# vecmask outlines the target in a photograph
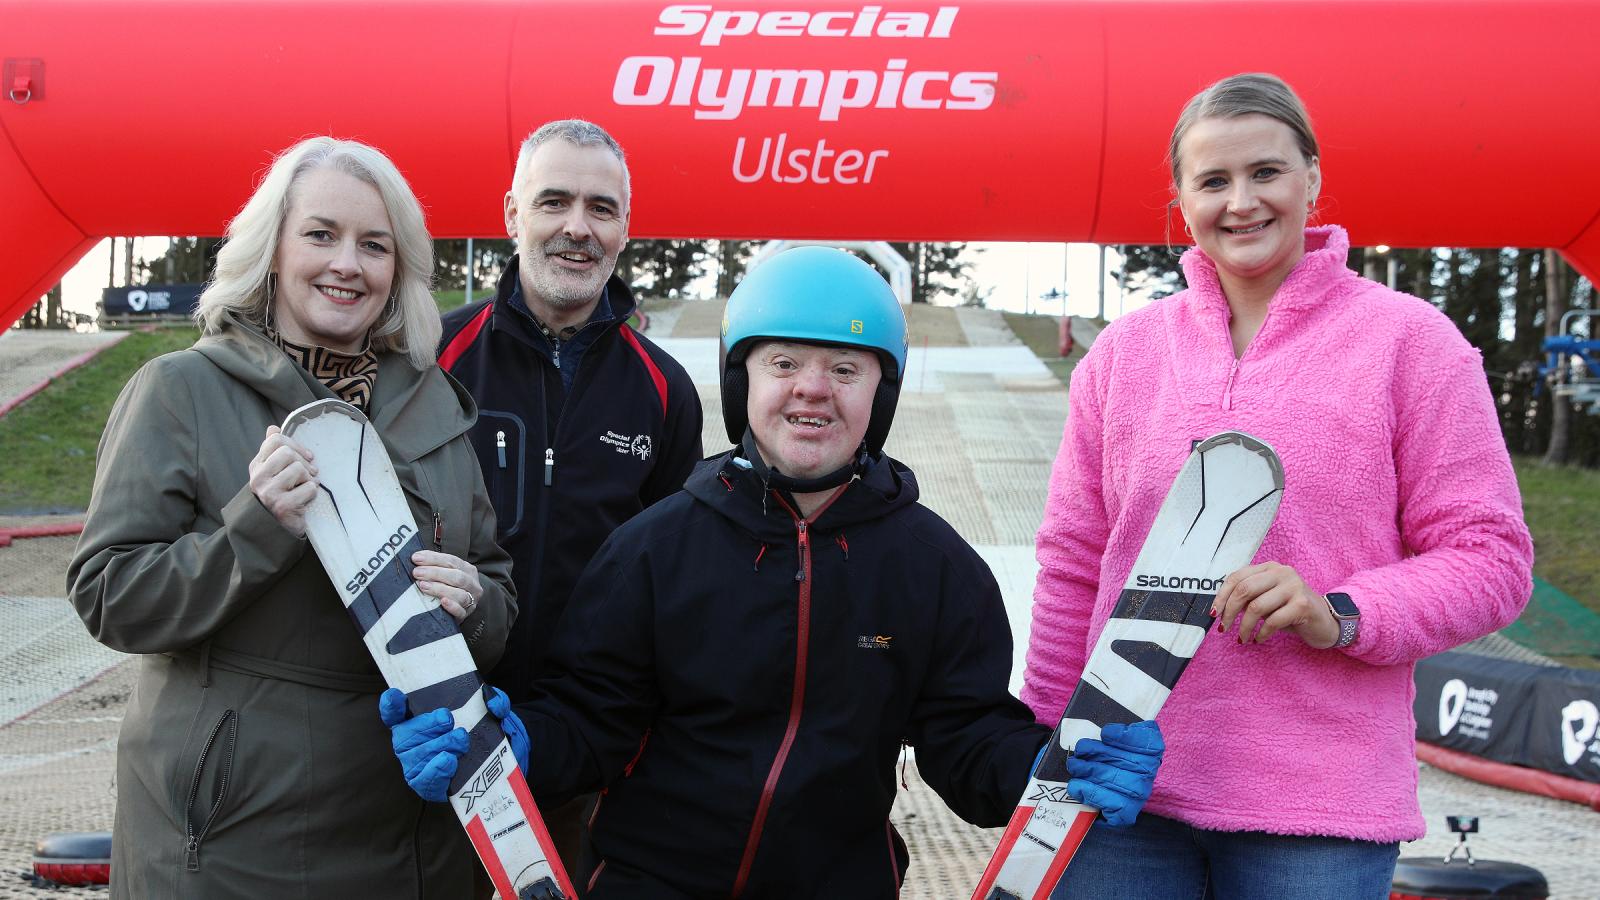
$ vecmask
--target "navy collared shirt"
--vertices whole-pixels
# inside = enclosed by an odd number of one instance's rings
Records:
[[[533,313],[525,300],[520,284],[520,279],[514,279],[510,296],[507,301],[511,307],[529,318],[551,344],[553,362],[560,373],[565,391],[570,391],[576,374],[584,354],[604,330],[603,326],[612,321],[613,316],[608,297],[608,291],[604,289],[589,318],[583,325],[563,330],[565,335],[554,332]]]

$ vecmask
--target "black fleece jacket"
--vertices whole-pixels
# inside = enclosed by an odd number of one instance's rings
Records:
[[[911,470],[884,456],[807,523],[731,453],[700,463],[684,489],[619,527],[583,573],[554,645],[552,674],[518,711],[531,733],[530,783],[543,800],[608,785],[594,824],[593,841],[602,867],[588,897],[894,897],[908,863],[905,847],[888,822],[902,743],[915,747],[918,770],[957,814],[981,826],[1003,825],[1020,796],[1030,765],[1048,733],[1007,689],[1012,640],[998,586],[981,558],[942,519],[919,504]]]
[[[568,605],[577,576],[613,529],[651,504],[678,491],[701,455],[701,405],[692,381],[679,363],[625,323],[637,306],[625,283],[613,275],[605,286],[613,318],[584,326],[599,332],[582,356],[570,391],[564,389],[557,350],[526,311],[508,303],[519,272],[517,257],[508,262],[495,298],[446,313],[439,363],[466,387],[478,404],[480,414],[470,434],[497,518],[496,541],[512,556],[519,611],[501,661],[488,678],[515,700],[525,697],[547,654],[555,625]]]

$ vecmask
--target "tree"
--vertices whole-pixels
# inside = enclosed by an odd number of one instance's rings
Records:
[[[916,303],[929,303],[935,297],[944,293],[959,298],[963,283],[968,280],[967,271],[972,263],[970,259],[961,259],[968,249],[964,243],[890,242],[892,246],[911,266],[911,300]]]
[[[514,242],[506,238],[473,239],[472,273],[475,298],[481,290],[490,293],[493,289],[494,283],[516,252]],[[434,240],[435,263],[434,268],[434,287],[438,290],[461,290],[465,288],[468,264],[465,239]]]
[[[210,280],[214,270],[216,255],[226,239],[215,237],[176,237],[171,239],[165,252],[155,259],[144,259],[138,263],[140,280],[171,284],[203,284]],[[132,284],[134,274],[130,263],[128,284]]]
[[[617,271],[638,293],[663,298],[685,297],[688,285],[704,274],[706,261],[711,257],[708,240],[632,240],[619,257]]]
[[[76,314],[66,314],[62,306],[62,286],[58,283],[36,304],[23,314],[15,326],[22,329],[63,329],[71,327],[70,317],[76,319]]]
[[[1506,361],[1507,365],[1513,366],[1538,357],[1542,342],[1542,327],[1545,296],[1543,273],[1543,252],[1536,250],[1520,249],[1515,251],[1511,266],[1513,283],[1512,300],[1512,335]]]
[[[1118,245],[1116,248],[1122,260],[1122,266],[1113,273],[1126,289],[1138,293],[1146,293],[1156,297],[1165,296],[1183,289],[1186,285],[1179,262],[1183,248],[1166,245]]]
[[[754,242],[739,240],[719,240],[717,253],[718,267],[716,294],[721,297],[730,296],[734,288],[742,277],[755,250]]]
[[[1568,266],[1555,250],[1546,249],[1545,253],[1546,301],[1545,337],[1551,337],[1559,334],[1561,318],[1570,305]],[[1551,431],[1543,462],[1547,465],[1563,465],[1568,462],[1572,419],[1572,408],[1569,398],[1556,395],[1551,391]]]
[[[1446,294],[1446,310],[1466,338],[1488,358],[1494,356],[1499,346],[1502,309],[1501,289],[1502,285],[1501,254],[1497,248],[1472,250],[1452,251],[1459,265],[1454,270],[1455,276],[1450,283],[1452,290]]]

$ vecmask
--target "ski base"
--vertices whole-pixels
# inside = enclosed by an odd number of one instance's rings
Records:
[[[450,784],[450,803],[503,900],[569,900],[576,897],[500,724],[487,710],[474,660],[454,620],[414,584],[410,558],[424,546],[383,442],[362,413],[342,400],[324,399],[292,411],[281,430],[314,453],[319,473],[319,491],[306,516],[307,534],[386,682],[406,693],[410,715],[450,708],[455,725],[468,732],[469,745]]]
[[[1105,724],[1154,720],[1211,626],[1210,607],[1225,576],[1251,562],[1275,518],[1284,485],[1281,463],[1269,445],[1240,432],[1224,432],[1196,444],[1169,490],[1113,610],[1088,659],[1079,682],[973,895],[973,900],[1045,900],[1056,887],[1099,812],[1068,797],[1066,764],[1079,738],[1098,738]]]

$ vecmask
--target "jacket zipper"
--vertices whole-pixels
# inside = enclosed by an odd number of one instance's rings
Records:
[[[442,513],[437,508],[432,512],[433,534],[433,544],[436,551],[443,552],[443,546],[444,530]]]
[[[499,469],[505,469],[507,465],[506,446],[506,436],[504,430],[496,431],[496,445],[498,464]]]
[[[811,585],[812,581],[809,527],[848,487],[848,483],[833,494],[809,519],[801,517],[776,491],[772,492],[777,501],[795,519],[799,565],[794,579],[799,587],[795,672],[788,720],[784,735],[763,787],[731,894],[732,899],[741,895],[750,876],[764,826],[784,764],[796,738],[803,710],[809,641]]]
[[[209,735],[197,760],[186,807],[185,819],[186,841],[186,867],[189,872],[199,871],[199,848],[220,811],[222,803],[226,795],[233,757],[233,748],[236,738],[237,727],[235,710],[224,710],[223,715]],[[224,728],[228,728],[227,747],[218,788],[210,813],[198,833],[193,830],[192,811],[199,792],[201,775],[210,752]]]
[[[1221,405],[1223,410],[1228,411],[1233,410],[1232,392],[1240,367],[1243,358],[1265,330],[1272,317],[1272,309],[1269,304],[1268,312],[1263,318],[1261,325],[1244,349],[1237,356],[1233,356],[1233,348],[1231,336],[1227,336],[1226,342],[1229,355],[1232,359],[1230,370],[1226,381]]]
[[[553,481],[554,455],[553,447],[545,449],[543,485],[547,486],[551,486]]]

